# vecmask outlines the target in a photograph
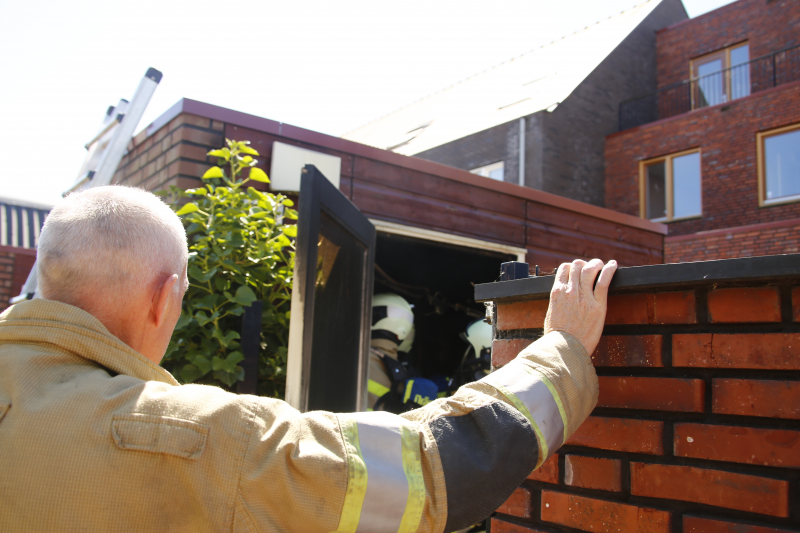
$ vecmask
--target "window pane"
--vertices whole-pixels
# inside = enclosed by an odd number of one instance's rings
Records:
[[[658,219],[666,217],[666,183],[665,162],[663,161],[646,166],[646,215],[648,219]]]
[[[713,106],[725,102],[724,80],[723,75],[721,71],[723,67],[721,59],[717,59],[698,65],[698,100],[697,107]]]
[[[731,64],[731,94],[732,99],[740,98],[750,94],[750,79],[749,48],[748,44],[730,50]]]
[[[496,169],[489,172],[488,177],[499,181],[503,181],[504,179],[504,170],[501,166],[501,168]]]
[[[681,156],[673,159],[673,218],[678,218],[701,215],[701,186],[700,155],[698,152]]]
[[[772,136],[765,139],[766,189],[766,200],[800,195],[800,129],[784,134]]]

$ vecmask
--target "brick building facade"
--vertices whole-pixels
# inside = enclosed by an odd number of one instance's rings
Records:
[[[612,284],[603,337],[592,358],[600,380],[599,403],[590,417],[552,458],[531,474],[492,518],[492,533],[572,533],[577,531],[643,533],[790,533],[800,528],[800,283],[800,255],[764,257],[619,269]],[[502,367],[542,332],[553,277],[549,276],[477,286],[476,299],[494,301],[496,332],[492,356],[492,366]]]
[[[769,199],[764,189],[774,169],[770,168],[764,142],[775,132],[787,139],[790,134],[799,152],[800,115],[800,1],[740,0],[734,3],[694,19],[679,23],[657,33],[659,105],[663,105],[681,89],[695,109],[610,135],[606,139],[606,206],[629,214],[665,221],[669,224],[669,235],[665,240],[665,262],[676,262],[800,252],[800,198],[796,193]],[[697,153],[699,162],[698,212],[671,220],[648,216],[649,161],[667,158],[667,165],[683,154]],[[749,47],[749,66],[733,67],[718,78],[729,86],[721,101],[702,107],[696,103],[700,93],[716,80],[712,77],[699,78],[692,66],[719,52],[720,63],[732,47]],[[747,68],[745,96],[731,89],[734,78]],[[788,182],[800,192],[800,170],[785,170]],[[672,200],[675,205],[686,200],[675,192]],[[681,88],[680,80],[691,80]]]

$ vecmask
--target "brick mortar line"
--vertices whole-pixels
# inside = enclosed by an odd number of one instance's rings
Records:
[[[800,431],[800,420],[771,417],[760,417],[741,415],[733,415],[705,412],[690,412],[619,408],[598,407],[592,412],[592,416],[599,418],[611,418],[650,422],[661,422],[665,424],[675,424],[686,423],[725,427],[737,427],[757,429]],[[665,449],[672,445],[672,439],[669,444]]]
[[[736,323],[684,324],[633,324],[605,325],[602,336],[635,336],[659,334],[663,335],[686,334],[757,334],[780,333],[800,333],[800,322],[758,322]],[[497,330],[497,340],[532,339],[543,334],[543,328]]]
[[[790,517],[781,517],[702,503],[682,500],[656,498],[631,494],[606,491],[570,486],[560,486],[549,485],[538,489],[539,493],[543,490],[584,497],[594,500],[643,508],[648,508],[672,513],[682,519],[685,514],[714,516],[716,520],[732,522],[744,520],[757,523],[762,526],[796,527],[800,522],[794,515],[792,501],[789,502]],[[530,524],[535,526],[544,525],[548,527],[563,527],[571,531],[572,529],[560,524],[532,519]],[[792,483],[789,488],[791,496]]]

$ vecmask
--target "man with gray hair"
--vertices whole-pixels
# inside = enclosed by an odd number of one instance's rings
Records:
[[[154,194],[112,185],[70,195],[51,212],[43,228],[38,251],[39,298],[10,307],[0,317],[0,531],[300,531],[377,532],[454,531],[484,518],[503,502],[532,470],[539,467],[580,425],[596,404],[598,383],[589,356],[599,340],[605,316],[607,289],[617,264],[577,260],[558,268],[543,336],[502,369],[444,399],[399,416],[384,412],[338,414],[323,412],[300,413],[280,400],[232,394],[215,387],[179,384],[159,365],[179,316],[186,286],[187,239],[180,220]]]

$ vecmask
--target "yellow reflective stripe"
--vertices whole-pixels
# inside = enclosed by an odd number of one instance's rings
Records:
[[[420,439],[419,433],[405,426],[401,428],[403,466],[408,483],[409,491],[408,498],[398,533],[411,533],[417,531],[423,513],[425,501],[425,488],[421,465]]]
[[[373,380],[368,380],[368,392],[377,396],[380,397],[389,392],[389,388]]]
[[[404,396],[403,403],[405,403],[409,401],[414,381],[409,379],[406,383],[406,387]]]
[[[491,374],[482,380],[497,388],[525,417],[530,423],[536,435],[540,448],[539,459],[536,466],[536,470],[543,464],[544,460],[549,457],[548,444],[541,430],[528,409],[522,401],[514,394],[505,387],[491,379]]]
[[[563,442],[567,441],[569,434],[566,412],[559,395],[552,383],[546,376],[537,372],[526,365],[523,366],[528,373],[539,377],[545,384],[551,393],[558,407],[558,409],[564,425]]]
[[[347,458],[348,474],[347,485],[344,502],[339,524],[335,533],[354,533],[357,529],[366,492],[368,478],[366,465],[363,458],[360,447],[357,423],[355,420],[339,417],[340,425],[344,438],[345,450]]]

